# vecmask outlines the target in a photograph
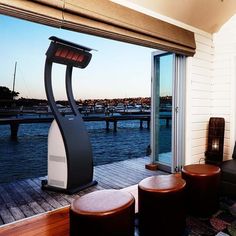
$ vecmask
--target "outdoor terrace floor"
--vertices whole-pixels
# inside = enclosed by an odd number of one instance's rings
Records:
[[[102,189],[121,189],[138,183],[145,178],[153,175],[166,174],[165,172],[159,171],[152,171],[145,169],[145,164],[149,163],[149,158],[146,157],[142,158],[138,158],[97,166],[94,169],[94,179],[98,181],[98,185],[89,188],[76,194],[70,195],[49,191],[41,190],[41,180],[46,178],[44,177],[21,180],[11,183],[0,184],[0,225],[2,225],[19,220],[66,206],[68,206],[77,196],[81,196],[89,192]]]

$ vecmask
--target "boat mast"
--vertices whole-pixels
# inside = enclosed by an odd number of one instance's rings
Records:
[[[16,74],[17,62],[15,62],[14,75],[13,80],[13,84],[12,95],[13,101],[14,99],[15,85]]]

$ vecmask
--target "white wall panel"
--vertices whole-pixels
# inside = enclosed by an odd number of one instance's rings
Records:
[[[211,91],[203,91],[197,90],[194,88],[193,87],[191,91],[192,93],[192,99],[206,99],[211,98]],[[209,105],[208,103],[207,105]]]
[[[193,98],[192,101],[192,106],[197,107],[197,106],[204,107],[210,107],[209,105],[211,101],[211,99],[209,98],[204,98],[206,99],[200,98],[202,99],[198,98]]]
[[[196,32],[195,36],[197,48],[196,49],[196,53],[192,59],[188,61],[190,69],[187,75],[188,85],[187,89],[188,91],[188,95],[187,100],[189,100],[188,104],[189,104],[186,116],[188,117],[187,122],[188,122],[187,127],[190,127],[186,132],[186,136],[190,137],[186,142],[186,146],[189,146],[186,149],[186,164],[198,163],[205,157],[204,154],[206,150],[208,129],[208,125],[209,119],[211,115],[212,103],[212,87],[213,65],[213,54],[214,52],[212,35],[208,34],[203,34],[200,32]]]
[[[192,81],[192,85],[194,89],[194,90],[201,91],[205,91],[209,92],[211,90],[211,86],[213,86],[209,83],[204,83],[200,81]],[[206,77],[205,78],[206,80]]]
[[[192,83],[195,82],[197,82],[203,84],[207,84],[211,86],[211,81],[207,80],[206,79],[205,75],[198,74],[194,73],[196,74],[192,74]]]
[[[192,131],[197,131],[200,130],[198,131],[203,130],[207,130],[208,128],[208,122],[200,122],[196,123],[192,123]]]
[[[234,16],[221,28],[219,32],[214,35],[214,39],[215,51],[214,61],[213,86],[213,90],[212,97],[213,101],[212,106],[212,114],[216,116],[220,116],[224,117],[226,122],[225,131],[224,159],[228,159],[231,157],[234,145],[236,135],[235,134],[235,101],[236,97],[235,92],[235,66],[236,44],[236,34],[235,30],[236,26],[236,16]]]
[[[205,138],[198,138],[197,140],[196,138],[192,144],[193,149],[194,147],[205,146],[206,146],[206,142]]]

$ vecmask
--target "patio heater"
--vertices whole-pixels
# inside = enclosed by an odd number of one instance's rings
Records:
[[[205,153],[205,163],[207,164],[211,164],[220,165],[223,160],[224,137],[225,122],[224,118],[212,117],[211,117],[209,122],[208,137],[208,141],[207,150]]]
[[[49,105],[55,118],[50,127],[48,137],[48,180],[42,180],[42,189],[65,192],[71,194],[72,194],[97,183],[96,181],[93,181],[93,163],[92,150],[87,131],[74,99],[72,89],[72,70],[74,66],[84,70],[91,60],[92,54],[90,53],[91,49],[53,36],[49,38],[51,41],[50,45],[46,53],[45,72],[45,89]],[[54,98],[52,86],[52,69],[53,63],[58,63],[66,66],[65,80],[66,86],[66,92],[71,110],[73,115],[64,115],[59,111]]]

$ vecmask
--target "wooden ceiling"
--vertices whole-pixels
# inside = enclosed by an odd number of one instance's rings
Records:
[[[211,33],[217,32],[225,22],[227,22],[236,12],[236,0],[115,0],[114,2],[120,3],[124,5],[131,3],[136,5],[142,7],[162,15],[169,17],[187,24],[205,31]]]

